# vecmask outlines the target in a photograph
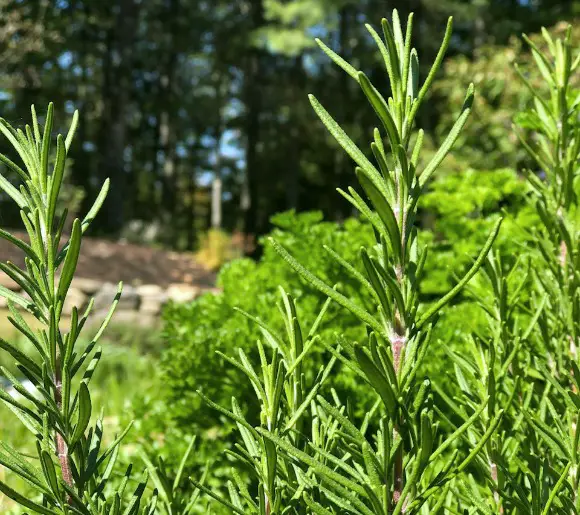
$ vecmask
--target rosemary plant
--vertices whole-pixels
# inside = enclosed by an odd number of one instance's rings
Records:
[[[537,409],[526,411],[526,417],[535,431],[538,441],[536,454],[530,456],[531,463],[542,458],[542,483],[537,477],[529,513],[580,513],[579,477],[580,455],[580,412],[578,347],[580,343],[580,215],[578,199],[578,178],[580,174],[580,91],[572,86],[572,80],[580,64],[580,54],[573,60],[571,42],[571,27],[567,28],[565,37],[554,40],[546,30],[542,30],[546,52],[525,36],[540,74],[548,87],[548,96],[529,85],[524,71],[519,71],[523,83],[533,94],[533,107],[517,119],[519,127],[516,131],[522,144],[545,179],[544,180],[532,170],[526,170],[526,176],[535,194],[537,211],[542,223],[542,229],[532,237],[536,251],[534,273],[535,294],[532,298],[530,310],[536,312],[534,367],[540,374],[544,389]]]
[[[320,441],[329,439],[327,434],[318,433],[318,424],[316,418],[311,418],[311,427],[305,427],[306,417],[302,416],[310,409],[315,397],[333,369],[337,358],[332,358],[327,365],[320,368],[311,385],[307,385],[307,375],[304,370],[306,358],[318,339],[316,333],[329,305],[327,301],[307,334],[303,332],[298,317],[294,299],[280,287],[281,301],[279,308],[285,326],[285,335],[279,335],[260,320],[245,312],[240,311],[251,321],[259,325],[266,348],[261,341],[257,342],[261,368],[261,375],[256,371],[250,360],[240,348],[237,359],[223,355],[225,360],[243,372],[251,382],[261,407],[259,427],[255,427],[244,417],[237,400],[233,397],[231,412],[217,405],[199,392],[206,402],[235,421],[242,438],[243,446],[236,443],[236,450],[229,452],[237,462],[246,464],[254,472],[258,487],[257,496],[252,496],[247,487],[234,470],[233,481],[228,482],[229,500],[220,497],[203,485],[194,480],[195,485],[237,514],[273,515],[290,511],[294,513],[307,513],[301,494],[308,482],[306,470],[297,466],[287,454],[283,454],[268,435],[273,435],[312,461],[317,459],[312,455],[306,435],[318,434]]]
[[[28,510],[43,514],[138,514],[146,482],[145,474],[131,494],[127,484],[132,478],[132,469],[128,468],[123,479],[114,485],[111,480],[120,444],[129,427],[105,447],[103,440],[103,415],[94,418],[90,389],[91,380],[103,352],[97,343],[113,314],[121,293],[121,283],[109,312],[88,345],[79,348],[78,342],[92,309],[92,300],[83,314],[73,306],[70,321],[63,320],[63,307],[76,270],[83,234],[96,216],[107,194],[109,181],[105,182],[93,206],[83,220],[75,219],[68,239],[62,234],[68,212],[59,212],[59,196],[63,182],[66,158],[78,121],[76,112],[67,136],[57,135],[55,158],[51,159],[51,142],[53,122],[53,104],[48,107],[42,133],[34,107],[32,107],[32,128],[28,124],[24,130],[12,128],[5,120],[0,120],[0,130],[22,162],[21,166],[2,154],[1,162],[18,175],[22,183],[18,189],[0,175],[0,187],[18,207],[28,236],[27,242],[0,228],[0,236],[23,251],[25,265],[21,268],[13,263],[0,263],[0,270],[21,287],[23,295],[0,286],[0,294],[8,300],[11,324],[37,349],[34,355],[26,354],[10,343],[0,339],[0,348],[15,359],[18,375],[14,375],[4,368],[0,371],[11,383],[18,397],[0,389],[0,399],[35,438],[37,456],[32,459],[0,441],[0,464],[11,471],[38,494],[34,497],[16,491],[6,483],[0,481],[0,491]],[[36,321],[31,326],[21,314],[26,310]],[[27,379],[33,386],[32,392],[22,384]],[[146,511],[153,513],[154,501]]]
[[[295,360],[302,352],[302,344],[290,352],[268,332],[264,337],[281,357],[268,362],[259,344],[264,379],[260,381],[243,356],[237,365],[250,377],[267,416],[255,429],[242,417],[235,402],[231,413],[213,405],[237,421],[247,447],[243,457],[259,475],[260,495],[250,512],[273,514],[291,512],[378,514],[419,513],[426,505],[435,513],[445,500],[446,484],[468,467],[491,437],[503,416],[501,408],[494,412],[481,439],[465,455],[453,448],[486,408],[488,397],[471,407],[464,423],[451,434],[440,433],[429,379],[419,378],[419,369],[427,351],[433,327],[442,308],[468,283],[481,267],[499,231],[501,219],[495,225],[482,251],[466,274],[450,292],[431,306],[420,305],[419,290],[427,253],[418,243],[415,223],[419,200],[431,177],[454,144],[469,115],[474,93],[470,84],[461,114],[441,147],[427,164],[420,164],[423,131],[414,131],[416,116],[440,66],[451,37],[451,18],[434,64],[424,83],[419,87],[418,56],[411,44],[413,17],[409,17],[404,37],[397,11],[393,11],[393,23],[382,20],[384,41],[371,26],[366,26],[382,54],[391,86],[391,96],[386,100],[364,75],[319,41],[323,50],[360,86],[378,116],[384,130],[375,129],[371,147],[377,166],[373,165],[313,96],[309,98],[320,119],[357,165],[354,171],[367,200],[353,188],[340,192],[375,228],[376,245],[359,251],[363,272],[328,248],[329,255],[369,290],[376,302],[376,310],[365,310],[302,266],[274,240],[272,244],[294,270],[333,301],[352,312],[368,330],[368,340],[362,344],[341,339],[339,348],[323,341],[335,358],[351,368],[377,394],[377,406],[358,427],[347,408],[335,394],[331,403],[315,391],[327,372],[323,370],[309,393],[311,436],[307,442],[299,418],[305,414],[300,402],[290,395],[293,375],[298,371]],[[285,297],[289,341],[297,338],[291,304]],[[230,507],[237,513],[245,513],[238,494],[231,495]],[[278,499],[276,483],[289,490],[291,497],[283,504]],[[368,428],[371,418],[375,422],[373,431]],[[300,385],[299,374],[293,384]]]
[[[371,149],[378,167],[372,164],[314,97],[310,98],[315,111],[330,132],[356,163],[356,177],[366,196],[367,201],[353,188],[340,192],[358,211],[372,223],[376,234],[376,246],[360,251],[364,275],[331,251],[331,256],[360,279],[361,287],[369,289],[378,304],[375,312],[366,311],[331,288],[297,262],[277,242],[272,243],[288,264],[313,285],[359,318],[369,332],[367,343],[341,342],[347,353],[343,358],[376,392],[382,403],[379,430],[370,438],[362,438],[335,409],[327,413],[343,423],[340,428],[347,434],[338,449],[337,471],[312,464],[317,477],[331,488],[337,484],[356,494],[359,506],[347,498],[342,500],[355,513],[418,513],[425,504],[435,511],[440,505],[441,495],[431,504],[433,495],[441,492],[447,482],[465,469],[485,445],[501,420],[504,410],[497,410],[480,440],[465,456],[449,450],[485,409],[488,399],[473,407],[466,421],[451,435],[438,433],[437,415],[433,406],[430,380],[417,377],[430,340],[432,328],[441,310],[468,282],[480,268],[498,233],[501,220],[496,223],[482,251],[466,274],[449,293],[430,306],[421,306],[418,294],[427,253],[419,244],[415,225],[418,202],[431,177],[454,144],[470,113],[474,92],[473,84],[468,87],[462,111],[452,129],[432,159],[423,166],[420,161],[423,132],[414,130],[416,117],[443,59],[451,37],[453,21],[449,19],[443,42],[432,67],[423,84],[419,86],[417,53],[411,43],[413,16],[409,16],[404,37],[398,14],[394,10],[392,24],[382,19],[384,41],[371,26],[367,26],[383,57],[391,88],[391,96],[386,100],[362,72],[355,69],[322,43],[321,47],[350,77],[357,81],[379,118],[384,130],[375,129]]]
[[[480,454],[474,461],[468,474],[452,486],[453,495],[447,498],[444,507],[450,510],[458,510],[460,506],[478,506],[483,513],[510,513],[514,504],[510,499],[519,480],[512,472],[516,463],[518,468],[526,463],[522,458],[522,448],[531,448],[533,441],[525,441],[528,429],[524,413],[530,406],[537,377],[529,375],[532,364],[532,355],[526,348],[538,317],[539,311],[522,325],[522,295],[530,283],[530,266],[523,267],[519,261],[507,267],[498,253],[490,253],[484,263],[483,288],[469,288],[473,298],[488,318],[487,333],[469,335],[459,351],[448,350],[448,355],[454,369],[453,380],[463,395],[452,397],[435,384],[438,397],[438,413],[452,413],[451,420],[446,421],[454,427],[463,424],[472,410],[488,399],[486,408],[479,419],[470,426],[466,433],[466,445],[473,448],[490,429],[498,410],[504,409],[504,416],[496,430],[487,441]],[[481,479],[487,488],[481,488]]]
[[[467,432],[469,444],[473,446],[479,441],[495,411],[500,407],[505,410],[504,419],[475,461],[472,473],[454,489],[454,496],[445,505],[457,510],[458,505],[475,506],[480,513],[505,513],[543,515],[550,513],[579,514],[578,477],[579,432],[577,428],[580,399],[578,392],[580,374],[576,349],[578,342],[578,218],[576,182],[580,152],[580,137],[578,119],[579,92],[571,87],[571,79],[580,61],[571,59],[570,28],[565,38],[554,40],[544,28],[542,32],[548,54],[544,53],[529,38],[525,37],[549,93],[548,99],[528,82],[527,73],[518,69],[521,79],[533,96],[533,109],[518,115],[516,134],[545,179],[531,170],[525,171],[542,225],[539,233],[529,234],[532,247],[525,270],[517,263],[506,268],[499,255],[489,255],[484,268],[489,294],[478,290],[473,296],[489,317],[489,334],[473,336],[462,353],[450,353],[455,366],[455,378],[464,396],[451,399],[438,389],[439,394],[460,421],[466,417],[466,411],[486,396],[490,399],[482,416]],[[476,477],[484,479],[489,490],[482,489]]]
[[[167,515],[191,515],[196,512],[197,507],[200,494],[200,490],[196,489],[190,494],[185,494],[181,488],[186,481],[185,474],[186,466],[195,446],[196,438],[194,435],[190,441],[175,472],[168,469],[162,457],[157,457],[155,464],[143,449],[140,453],[149,473],[149,475],[153,483],[159,499],[156,508],[156,513]],[[203,484],[203,477],[201,481]]]

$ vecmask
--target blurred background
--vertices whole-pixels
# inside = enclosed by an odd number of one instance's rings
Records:
[[[329,136],[311,108],[306,94],[313,93],[365,152],[377,121],[359,86],[332,63],[313,41],[317,36],[368,76],[387,97],[388,83],[382,59],[364,24],[380,28],[380,20],[397,7],[403,19],[415,12],[413,42],[418,51],[423,81],[441,43],[448,15],[454,15],[454,30],[449,52],[417,120],[426,132],[424,160],[443,141],[461,108],[467,86],[473,80],[478,91],[471,118],[423,197],[419,215],[420,239],[431,248],[421,289],[422,303],[445,295],[478,252],[500,212],[508,214],[495,247],[508,260],[519,254],[528,230],[539,224],[520,171],[531,165],[511,126],[516,117],[525,130],[531,96],[513,69],[517,61],[533,88],[546,88],[520,35],[525,31],[539,46],[546,46],[539,29],[544,25],[557,37],[571,21],[573,48],[580,43],[580,0],[0,0],[0,115],[18,128],[30,122],[29,106],[34,103],[42,123],[48,102],[55,102],[55,128],[66,134],[75,108],[80,111],[79,127],[69,153],[65,202],[72,214],[84,215],[107,176],[113,181],[109,196],[84,244],[71,302],[82,307],[94,294],[107,308],[116,289],[110,283],[123,279],[127,286],[115,317],[116,325],[106,333],[104,363],[92,384],[93,401],[105,410],[108,435],[136,421],[123,449],[122,461],[142,464],[139,452],[163,456],[169,470],[176,470],[191,435],[199,437],[185,476],[201,477],[210,462],[209,484],[219,492],[232,475],[225,451],[237,441],[232,423],[202,402],[195,392],[199,388],[219,405],[228,406],[234,394],[246,412],[257,416],[258,407],[250,384],[214,351],[234,355],[239,347],[257,364],[258,328],[232,309],[239,306],[279,331],[283,325],[275,309],[280,285],[296,297],[303,326],[308,328],[326,298],[303,282],[260,237],[270,233],[301,262],[329,284],[340,283],[344,295],[370,306],[375,301],[321,249],[324,243],[349,262],[358,263],[358,249],[375,241],[370,225],[353,217],[348,204],[334,189],[355,184],[352,162]],[[472,331],[485,326],[485,317],[469,297],[459,296],[438,326],[428,372],[446,382],[444,351],[460,348]],[[321,330],[321,340],[332,342],[338,333],[353,341],[367,334],[356,318],[332,304]],[[345,398],[357,399],[357,416],[365,416],[373,401],[357,376],[342,368],[333,386]],[[30,445],[2,406],[0,416],[1,437],[20,447]],[[8,197],[0,194],[0,227],[21,228],[20,216]],[[13,340],[17,337],[0,304],[0,336]],[[330,358],[319,348],[312,354],[312,370]],[[6,243],[0,247],[0,260],[17,260]],[[1,513],[18,513],[16,507],[0,496]],[[208,513],[204,499],[194,513]],[[579,77],[572,78],[572,87],[579,92]],[[12,366],[4,353],[0,365]],[[25,350],[31,346],[22,338],[18,342]],[[9,147],[0,139],[0,153]]]
[[[329,220],[342,220],[350,214],[348,206],[333,188],[352,184],[352,162],[337,149],[310,108],[306,93],[314,93],[358,144],[365,146],[376,123],[360,89],[319,50],[313,39],[318,37],[368,75],[378,88],[387,89],[386,73],[375,46],[364,26],[365,21],[378,28],[382,17],[396,7],[404,19],[411,10],[415,13],[414,44],[421,58],[423,79],[437,50],[449,14],[455,17],[455,30],[444,70],[438,77],[435,92],[419,118],[433,147],[441,140],[460,107],[467,84],[475,77],[480,97],[469,127],[446,169],[518,167],[524,158],[510,133],[511,117],[527,95],[516,83],[512,65],[520,49],[521,34],[573,18],[580,10],[580,2],[571,0],[141,0],[0,0],[0,115],[20,127],[29,121],[29,105],[33,103],[41,114],[53,100],[60,130],[64,132],[75,108],[80,110],[80,125],[70,153],[68,200],[72,211],[86,211],[106,176],[113,184],[103,214],[97,218],[93,234],[191,251],[207,245],[207,229],[237,234],[232,244],[251,254],[256,236],[268,231],[270,216],[278,211],[320,209]],[[6,198],[0,198],[2,225],[19,225],[19,217]]]

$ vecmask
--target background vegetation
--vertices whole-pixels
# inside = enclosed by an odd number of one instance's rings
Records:
[[[519,165],[526,159],[510,131],[512,112],[524,105],[528,95],[517,83],[511,65],[522,48],[520,34],[539,32],[539,28],[572,19],[579,9],[577,0],[394,0],[387,3],[381,0],[215,0],[122,0],[111,2],[96,0],[28,1],[2,0],[0,28],[0,107],[3,117],[16,125],[24,121],[23,106],[53,103],[61,110],[80,109],[79,131],[69,155],[71,184],[82,194],[79,208],[86,208],[106,176],[114,183],[102,217],[95,223],[95,232],[151,240],[175,248],[194,249],[210,223],[210,183],[222,179],[223,216],[214,224],[255,236],[268,232],[270,215],[283,210],[322,210],[328,220],[343,220],[351,211],[331,187],[351,184],[350,162],[337,152],[328,134],[314,120],[305,94],[313,91],[355,140],[366,135],[374,116],[366,109],[364,95],[314,46],[314,36],[320,37],[381,88],[387,87],[379,55],[363,24],[374,23],[395,7],[404,19],[411,10],[415,13],[414,43],[420,57],[422,78],[433,60],[449,14],[457,19],[444,74],[438,78],[434,101],[425,106],[419,121],[436,147],[463,102],[462,89],[473,79],[479,92],[475,112],[454,160],[455,170],[467,166],[485,169]],[[0,202],[4,225],[19,221],[8,203]]]
[[[234,393],[250,420],[260,411],[250,386],[216,351],[231,355],[240,347],[257,363],[258,328],[233,308],[249,312],[278,330],[283,323],[275,309],[280,285],[296,299],[302,323],[309,328],[326,298],[297,277],[265,241],[271,235],[304,265],[363,304],[372,302],[322,248],[325,244],[349,261],[357,261],[358,249],[374,240],[371,226],[357,218],[332,187],[352,185],[352,163],[341,154],[312,113],[305,93],[313,91],[354,140],[368,139],[375,122],[363,96],[312,43],[318,35],[369,76],[378,87],[386,87],[381,60],[362,25],[386,15],[384,1],[310,0],[276,1],[122,0],[114,3],[86,0],[24,2],[1,0],[0,55],[2,59],[0,113],[17,127],[29,104],[43,105],[51,100],[68,112],[78,107],[81,114],[76,140],[70,152],[68,199],[82,213],[107,175],[114,185],[92,234],[135,239],[168,247],[200,251],[197,257],[220,269],[217,281],[222,293],[205,295],[192,303],[167,307],[161,333],[151,336],[132,327],[120,328],[104,342],[105,359],[94,381],[94,404],[104,407],[111,433],[136,420],[124,446],[121,461],[144,461],[161,454],[171,475],[175,472],[193,434],[198,438],[183,475],[200,478],[211,469],[206,481],[215,490],[225,489],[231,460],[224,451],[233,448],[235,424],[200,400],[197,389],[220,405],[229,405]],[[447,15],[455,15],[456,28],[448,56],[419,122],[426,129],[426,160],[448,132],[463,102],[465,86],[473,79],[478,91],[471,120],[422,201],[419,241],[432,244],[420,297],[427,303],[448,291],[469,265],[501,213],[506,218],[495,248],[508,266],[514,262],[539,220],[520,170],[534,166],[510,128],[516,114],[530,105],[531,95],[516,81],[515,60],[526,69],[534,62],[520,38],[521,31],[536,35],[542,25],[562,34],[562,22],[580,15],[580,4],[573,0],[518,1],[404,0],[390,2],[402,15],[415,11],[415,42],[423,63],[432,62]],[[448,387],[458,389],[445,364],[446,353],[463,348],[473,332],[486,330],[485,316],[466,291],[445,310],[424,370]],[[348,368],[337,364],[334,387],[340,397],[356,399],[354,416],[362,419],[375,400]],[[332,305],[320,330],[321,339],[334,340],[337,333],[360,340],[365,330],[355,317]],[[18,444],[22,433],[0,412],[1,439]],[[1,226],[17,225],[18,213],[0,196]],[[211,188],[221,180],[220,217],[211,219]],[[230,250],[225,234],[239,231],[249,244]],[[330,359],[323,347],[313,352],[311,370]],[[208,513],[208,498],[199,499],[193,512]],[[178,488],[191,495],[194,486],[183,479]],[[17,510],[8,500],[0,498],[0,510]],[[541,90],[542,80],[530,71],[531,83]],[[580,29],[574,26],[572,40],[580,42]],[[249,256],[233,260],[245,249]]]

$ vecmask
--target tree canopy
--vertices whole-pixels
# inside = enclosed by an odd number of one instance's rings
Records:
[[[342,219],[349,214],[348,208],[326,185],[350,183],[351,162],[335,151],[335,146],[311,112],[306,93],[314,93],[356,141],[363,141],[373,127],[372,114],[364,106],[364,95],[314,46],[316,36],[368,75],[378,87],[388,88],[380,58],[362,22],[379,20],[386,9],[398,8],[402,17],[415,11],[415,45],[424,63],[432,62],[448,13],[455,17],[455,30],[444,74],[437,81],[435,97],[451,99],[466,87],[472,69],[480,70],[486,82],[480,85],[482,99],[466,136],[472,154],[480,158],[470,166],[506,166],[494,157],[511,145],[499,129],[512,121],[502,118],[502,106],[519,102],[510,88],[512,51],[522,32],[532,33],[559,20],[571,19],[580,8],[575,0],[477,0],[392,0],[388,6],[377,0],[213,0],[121,0],[111,3],[94,0],[28,1],[4,0],[0,1],[1,115],[17,127],[33,102],[41,118],[49,98],[61,114],[80,110],[79,128],[68,171],[71,207],[81,209],[91,205],[105,176],[114,184],[95,232],[111,236],[135,233],[174,248],[194,248],[200,231],[210,226],[211,182],[221,181],[222,227],[255,235],[267,231],[271,214],[287,209],[321,209],[330,219]],[[454,113],[446,112],[445,101],[428,104],[419,121],[435,143]],[[0,199],[5,223],[18,218]],[[505,79],[487,78],[486,69],[505,74]],[[478,128],[493,128],[481,139]]]

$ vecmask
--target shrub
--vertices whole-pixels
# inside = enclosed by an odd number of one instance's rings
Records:
[[[164,411],[183,432],[212,429],[212,438],[218,426],[222,435],[228,434],[230,428],[220,415],[200,401],[195,392],[199,388],[211,399],[225,403],[235,394],[250,409],[256,409],[249,384],[240,381],[238,373],[226,364],[216,351],[229,354],[241,347],[255,363],[255,342],[260,336],[259,330],[234,308],[240,308],[280,331],[281,323],[272,307],[277,302],[279,284],[295,297],[299,311],[309,324],[326,298],[289,270],[271,246],[265,245],[262,258],[257,262],[247,259],[236,260],[224,266],[218,277],[221,293],[204,295],[189,304],[174,304],[164,311],[164,351],[162,355],[163,382],[167,387]],[[448,175],[434,182],[423,203],[435,219],[433,226],[421,232],[420,239],[433,247],[425,266],[426,276],[420,296],[427,302],[451,287],[457,274],[469,267],[469,258],[483,242],[482,237],[490,228],[504,206],[510,208],[505,222],[513,237],[499,237],[498,248],[503,256],[513,256],[524,243],[525,236],[520,228],[520,237],[513,238],[519,226],[533,222],[525,200],[529,190],[515,172],[510,170],[472,171],[461,174]],[[369,244],[372,239],[372,226],[360,220],[348,219],[341,225],[323,221],[321,213],[301,213],[286,212],[273,217],[274,230],[260,241],[265,244],[270,236],[279,241],[310,268],[318,270],[329,284],[339,283],[351,298],[358,297],[369,306],[371,302],[322,247],[328,246],[352,263],[356,258],[356,249]],[[457,342],[459,320],[465,315],[485,326],[485,318],[479,309],[464,297],[455,301],[436,329],[435,337],[446,342]],[[335,333],[358,339],[362,326],[354,317],[332,306],[320,330],[326,340],[333,341]],[[364,399],[366,388],[345,371],[333,385]],[[445,361],[439,352],[428,364],[437,376]],[[460,217],[466,221],[464,225],[457,222]],[[458,264],[457,268],[449,267],[450,262]],[[216,377],[215,370],[224,371]],[[176,461],[180,453],[173,453]]]
[[[438,243],[418,230],[418,217],[430,180],[461,133],[473,104],[473,86],[469,87],[459,116],[438,150],[422,163],[422,131],[415,132],[414,122],[451,39],[451,19],[431,72],[419,88],[417,54],[411,47],[413,16],[409,16],[405,36],[396,10],[392,22],[382,21],[384,39],[368,26],[384,60],[392,95],[386,100],[365,76],[320,42],[325,53],[361,86],[387,134],[375,129],[371,146],[376,168],[313,96],[310,101],[322,122],[357,165],[355,172],[361,190],[340,191],[366,221],[348,220],[340,229],[321,221],[320,214],[281,214],[260,264],[240,259],[219,274],[223,295],[207,296],[188,306],[167,309],[165,335],[174,340],[163,361],[170,408],[157,411],[206,435],[227,419],[238,439],[232,446],[222,437],[220,446],[235,463],[221,492],[205,475],[184,480],[191,465],[194,439],[181,442],[184,452],[180,463],[168,468],[162,458],[142,457],[156,487],[145,503],[146,475],[130,489],[131,465],[119,481],[113,475],[125,431],[105,449],[102,415],[93,421],[94,380],[102,349],[95,347],[117,303],[88,344],[79,339],[89,313],[73,312],[68,333],[61,326],[61,311],[76,268],[82,236],[103,202],[108,182],[84,221],[74,220],[70,240],[60,243],[67,212],[56,216],[67,151],[76,125],[76,114],[68,137],[58,136],[54,167],[49,167],[52,106],[48,110],[43,136],[33,108],[33,126],[18,132],[0,119],[0,129],[24,162],[24,169],[3,155],[0,160],[24,181],[19,191],[0,175],[0,186],[19,208],[30,241],[23,241],[2,230],[0,236],[20,248],[27,257],[24,269],[9,263],[0,266],[28,295],[18,295],[0,286],[0,293],[8,299],[12,323],[34,349],[0,340],[0,348],[16,361],[15,368],[0,368],[18,395],[0,389],[0,400],[31,434],[37,450],[34,458],[0,441],[0,463],[36,493],[16,489],[0,479],[0,491],[28,510],[44,514],[191,513],[213,509],[197,504],[201,491],[228,512],[240,514],[389,514],[451,513],[580,514],[580,364],[580,234],[578,200],[580,149],[580,94],[570,80],[580,64],[580,55],[572,60],[571,27],[556,41],[544,30],[545,53],[526,38],[546,88],[534,88],[524,74],[519,74],[534,103],[517,117],[519,142],[540,174],[524,169],[529,190],[509,186],[518,181],[510,171],[494,172],[502,191],[479,188],[472,174],[447,177],[431,194],[441,215],[438,234],[452,238],[451,256],[472,249],[462,241],[467,234],[457,219],[477,212],[491,228],[474,262],[453,261],[451,290],[425,294],[424,279],[443,259],[427,260],[427,245]],[[479,306],[478,321],[448,317],[447,333],[463,342],[459,348],[443,343],[445,369],[439,371],[427,362],[444,310],[468,288],[467,313]],[[498,239],[502,219],[486,210],[498,208],[504,196],[516,203],[506,239]],[[21,316],[20,310],[28,310],[41,326],[35,332]],[[468,186],[464,198],[453,199],[456,180]],[[213,416],[190,396],[194,388]],[[245,389],[233,373],[247,378]],[[24,377],[34,386],[32,392],[23,385]]]
[[[257,406],[251,394],[251,386],[239,381],[238,374],[228,366],[218,352],[228,355],[240,347],[254,363],[258,358],[255,351],[255,343],[260,335],[259,329],[235,309],[246,311],[278,330],[282,327],[272,307],[278,301],[278,286],[282,286],[298,298],[298,309],[311,324],[313,316],[326,300],[323,295],[309,287],[284,266],[281,257],[270,247],[265,247],[263,255],[258,263],[248,259],[240,259],[225,265],[218,276],[218,286],[222,289],[221,293],[204,295],[190,304],[173,304],[164,310],[164,336],[168,346],[162,356],[163,381],[167,386],[167,414],[175,419],[180,428],[196,433],[209,430],[215,445],[221,445],[221,441],[215,441],[216,433],[223,437],[228,434],[230,428],[221,415],[201,402],[195,390],[201,389],[208,397],[221,402],[228,402],[232,395],[239,396],[243,408],[255,413]],[[319,270],[329,282],[338,283],[352,296],[357,290],[357,284],[343,274],[321,244],[340,252],[350,252],[372,238],[372,230],[369,224],[353,219],[348,220],[339,228],[334,223],[323,222],[321,212],[298,214],[287,212],[275,216],[271,221],[278,227],[270,234],[282,241]],[[335,306],[329,310],[328,320],[340,319],[340,331],[353,336],[360,334],[362,327],[355,317],[339,315]],[[353,390],[357,388],[347,372],[345,377],[336,384],[338,388]],[[322,338],[333,340],[336,328],[323,324],[320,329]],[[311,357],[318,362],[324,359],[319,353]]]
[[[415,225],[418,203],[430,178],[461,132],[473,102],[473,88],[469,87],[461,112],[450,133],[428,163],[419,167],[422,133],[411,139],[414,118],[450,40],[450,24],[431,73],[419,90],[416,78],[417,57],[410,45],[412,14],[409,18],[405,38],[395,10],[392,25],[383,19],[384,41],[369,27],[384,59],[391,86],[391,97],[385,100],[364,75],[322,44],[324,52],[359,84],[375,110],[387,134],[386,143],[377,128],[371,148],[379,168],[375,167],[313,96],[310,101],[321,120],[358,166],[355,173],[368,201],[352,188],[342,194],[373,225],[375,241],[360,249],[363,273],[339,257],[334,257],[373,299],[374,305],[359,304],[302,263],[273,238],[273,247],[300,276],[328,298],[312,326],[304,323],[292,296],[282,291],[280,308],[282,332],[247,314],[260,328],[259,365],[254,365],[242,351],[226,360],[246,375],[259,403],[259,418],[244,414],[235,396],[229,409],[200,394],[206,403],[235,422],[242,441],[231,454],[250,471],[255,482],[251,491],[234,471],[226,498],[195,481],[198,487],[234,513],[367,513],[479,512],[488,513],[579,513],[578,485],[580,371],[577,362],[579,281],[576,266],[579,254],[575,190],[580,152],[577,92],[570,87],[570,76],[580,62],[571,58],[570,35],[555,41],[544,31],[550,57],[528,40],[540,71],[552,91],[547,99],[520,76],[534,98],[533,109],[517,121],[536,136],[532,144],[520,133],[521,144],[547,177],[546,183],[527,170],[540,221],[525,234],[520,246],[529,249],[527,264],[513,258],[503,261],[491,248],[502,220],[497,220],[476,261],[451,290],[429,305],[422,304],[418,287],[425,274],[426,249],[419,241]],[[453,367],[460,395],[449,395],[434,379],[419,375],[441,311],[482,267],[487,288],[471,292],[486,316],[486,332],[473,334],[461,352],[447,351],[447,363]],[[353,413],[352,402],[324,386],[337,361],[349,367],[377,397],[374,405],[361,422]],[[317,338],[317,331],[331,300],[356,317],[367,329],[362,342],[340,337],[337,345]],[[309,370],[308,351],[321,343],[334,357],[319,369]]]
[[[312,326],[305,324],[296,309],[293,297],[282,291],[280,309],[285,330],[279,332],[258,320],[264,343],[258,342],[260,366],[255,368],[242,352],[227,360],[248,376],[260,405],[260,419],[245,418],[235,397],[229,411],[200,393],[206,402],[235,421],[245,445],[237,447],[234,456],[252,469],[258,488],[252,495],[235,475],[226,500],[200,484],[196,485],[236,513],[280,513],[285,506],[300,512],[417,513],[425,506],[440,509],[454,480],[477,456],[481,445],[487,442],[493,432],[485,432],[477,446],[460,456],[458,451],[447,454],[487,406],[487,399],[475,406],[461,427],[450,435],[438,436],[430,379],[418,376],[438,313],[464,287],[482,265],[498,233],[500,221],[496,222],[478,258],[455,286],[431,306],[421,306],[419,285],[424,276],[427,251],[420,243],[415,225],[419,200],[429,180],[454,143],[466,121],[473,99],[473,85],[468,88],[461,115],[438,151],[426,165],[419,166],[423,133],[412,134],[416,114],[444,55],[451,36],[451,19],[438,57],[423,86],[418,85],[418,58],[411,46],[412,14],[409,18],[405,38],[395,10],[392,25],[383,19],[384,42],[369,25],[369,32],[380,48],[391,84],[391,97],[386,101],[364,76],[323,44],[324,52],[357,82],[375,110],[385,130],[386,138],[376,128],[371,148],[379,167],[375,167],[312,95],[311,102],[322,122],[356,163],[356,176],[369,203],[353,188],[340,192],[373,226],[374,240],[361,247],[356,261],[362,264],[360,272],[342,255],[332,257],[359,285],[359,289],[371,297],[367,304],[346,296],[340,288],[333,288],[317,269],[309,270],[273,238],[273,247],[297,274],[328,298]],[[334,357],[319,369],[313,371],[305,354],[318,343],[318,326],[325,317],[328,301],[334,301],[367,328],[355,341],[344,335],[337,344],[319,339]],[[352,404],[333,391],[329,397],[322,396],[322,386],[338,360],[350,368],[377,400],[361,423],[353,416]],[[504,414],[501,410],[492,418],[491,427],[496,428]],[[314,380],[306,380],[308,368],[314,373]]]

